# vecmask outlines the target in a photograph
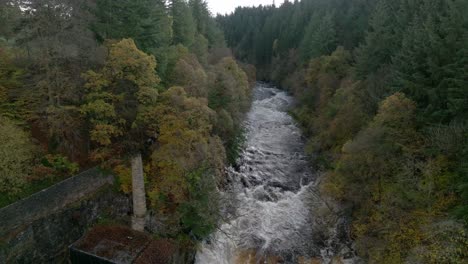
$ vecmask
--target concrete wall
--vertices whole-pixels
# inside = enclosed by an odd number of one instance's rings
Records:
[[[131,202],[129,197],[117,193],[112,190],[113,176],[102,172],[96,169],[92,169],[57,184],[16,203],[0,209],[0,263],[67,263],[67,247],[80,238],[90,226],[103,216],[114,219],[119,218],[123,219],[127,218],[131,211]]]

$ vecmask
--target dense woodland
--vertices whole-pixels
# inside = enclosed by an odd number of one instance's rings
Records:
[[[214,230],[218,221],[218,189],[225,181],[224,165],[234,162],[242,140],[240,123],[249,106],[251,85],[256,80],[254,64],[260,79],[272,82],[294,94],[299,103],[292,112],[307,134],[307,149],[313,159],[311,163],[324,173],[321,191],[348,206],[345,213],[351,218],[351,234],[359,254],[367,263],[466,263],[468,256],[468,43],[468,2],[464,0],[317,0],[287,1],[280,6],[262,6],[254,8],[238,8],[233,14],[213,18],[203,0],[37,0],[33,1],[1,0],[0,9],[0,207],[83,170],[98,165],[119,175],[119,191],[131,193],[130,159],[136,154],[142,153],[147,195],[150,207],[167,219],[168,235],[182,239],[201,240]],[[234,56],[244,63],[236,63],[228,47],[232,48]]]
[[[142,153],[147,195],[152,209],[166,217],[169,226],[168,235],[197,240],[209,235],[218,221],[217,188],[224,183],[224,166],[235,159],[240,140],[240,122],[249,105],[250,88],[255,78],[254,70],[250,69],[250,79],[225,46],[224,35],[211,15],[205,2],[200,0],[138,0],[44,0],[26,1],[1,1],[0,15],[0,207],[5,205],[82,170],[98,165],[104,169],[114,171],[119,177],[119,189],[126,193],[131,192],[131,172],[129,160],[138,153]]]
[[[291,91],[298,100],[299,105],[292,113],[303,127],[308,137],[307,149],[313,158],[313,163],[325,173],[321,191],[348,205],[348,213],[352,220],[352,237],[355,241],[358,253],[367,263],[466,263],[468,257],[468,103],[468,1],[460,0],[298,0],[286,2],[279,7],[238,8],[232,15],[218,17],[229,45],[239,59],[256,65],[259,77]]]

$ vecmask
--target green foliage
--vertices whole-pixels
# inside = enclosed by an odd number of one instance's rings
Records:
[[[64,179],[62,178],[54,178],[46,177],[48,178],[33,179],[35,180],[28,181],[22,186],[21,190],[13,194],[6,192],[0,192],[0,209],[8,205],[30,196],[55,184]]]
[[[216,228],[219,216],[219,202],[220,198],[218,193],[216,190],[216,185],[209,173],[206,169],[202,168],[189,173],[188,178],[190,183],[189,192],[190,199],[178,208],[178,214],[180,214],[180,219],[182,232],[188,235],[195,240],[201,240],[209,236]]]
[[[207,2],[203,0],[190,0],[189,5],[191,8],[194,20],[195,20],[197,28],[197,32],[202,35],[205,36],[208,42],[208,47],[212,48],[225,46],[223,33],[218,27],[216,23],[212,18],[208,6]]]
[[[396,17],[396,10],[395,6],[397,1],[382,0],[377,2],[377,5],[372,13],[369,23],[370,28],[366,35],[365,40],[359,47],[357,50],[356,75],[360,78],[365,78],[370,74],[375,72],[384,65],[391,63],[391,58],[399,48],[399,43],[401,39],[397,33],[398,21]]]
[[[236,123],[237,123],[241,120],[242,114],[249,106],[249,102],[250,88],[247,76],[243,70],[239,66],[234,59],[228,57],[221,60],[215,67],[211,75],[210,86],[211,84],[209,95],[209,104],[210,108],[217,110],[225,109],[231,116]]]
[[[39,0],[35,1],[2,1],[0,8],[0,63],[0,126],[8,140],[4,142],[16,155],[2,155],[12,172],[3,171],[0,204],[8,204],[78,171],[78,165],[88,167],[100,162],[116,171],[119,177],[121,191],[131,193],[131,173],[125,159],[138,152],[142,154],[145,172],[154,206],[164,211],[176,221],[172,223],[177,231],[193,239],[202,239],[212,231],[217,223],[216,189],[224,180],[224,168],[226,161],[225,146],[234,146],[242,116],[248,107],[249,85],[245,74],[233,59],[223,59],[232,53],[225,46],[224,35],[211,15],[205,1],[125,0],[62,0],[58,5],[56,0]],[[39,164],[34,164],[32,153],[34,146],[22,128],[28,128],[45,153]],[[212,110],[208,105],[217,105],[217,100],[230,102]],[[221,111],[227,119],[226,128],[215,110]],[[214,90],[219,90],[220,98],[211,97]]]
[[[20,121],[22,117],[17,108],[18,108],[19,103],[11,102],[11,98],[14,93],[21,85],[21,78],[25,72],[16,65],[13,60],[14,50],[5,43],[0,40],[0,115],[10,118],[11,120]]]
[[[86,116],[91,125],[90,136],[92,141],[96,142],[99,147],[94,155],[94,159],[103,160],[114,154],[118,154],[120,146],[126,146],[126,150],[137,151],[144,144],[145,138],[154,134],[150,127],[153,119],[149,114],[155,105],[157,98],[156,87],[160,81],[155,72],[156,64],[155,58],[138,50],[132,39],[125,39],[110,45],[108,58],[105,65],[100,72],[89,71],[83,76],[87,81],[85,86],[87,89],[86,102],[81,106],[81,110]]]
[[[118,179],[119,190],[126,194],[130,194],[132,191],[132,174],[130,166],[129,167],[127,163],[126,165],[117,165],[113,170],[113,172],[117,175]]]
[[[468,180],[466,119],[467,115],[467,22],[465,13],[468,9],[466,1],[426,0],[422,1],[390,0],[368,1],[312,0],[305,1],[286,2],[279,7],[238,8],[232,15],[217,17],[225,32],[227,41],[236,56],[258,66],[260,79],[264,78],[288,89],[297,97],[298,105],[292,112],[308,136],[307,150],[316,158],[314,164],[327,171],[321,187],[323,192],[352,205],[352,233],[359,253],[368,263],[466,263],[466,229],[467,209]],[[229,126],[229,119],[225,118],[225,127]],[[337,45],[342,47],[330,54]],[[229,102],[218,100],[217,104]]]
[[[76,174],[79,170],[79,168],[78,164],[69,161],[68,158],[60,155],[51,155],[49,154],[42,158],[41,163],[41,165],[45,167],[50,169],[52,175],[46,175],[50,177],[64,176],[68,176]]]
[[[324,15],[322,14],[320,15],[316,15],[310,20],[309,24],[306,29],[305,34],[300,47],[301,54],[301,58],[305,61],[324,55],[331,53],[336,47],[336,37],[335,26],[333,23],[333,14],[328,14]]]
[[[424,118],[430,122],[437,123],[442,122],[446,123],[455,118],[466,118],[466,99],[466,89],[468,82],[466,75],[467,45],[468,40],[467,27],[467,20],[464,13],[468,8],[465,1],[443,1],[433,0],[425,2],[418,7],[412,23],[407,29],[403,37],[401,51],[397,53],[394,59],[395,75],[395,87],[402,90],[417,102]]]
[[[173,39],[173,44],[181,44],[187,47],[191,47],[195,40],[195,36],[197,31],[197,25],[193,17],[192,12],[188,4],[185,0],[170,0],[170,13],[173,18],[173,30],[174,34]]]
[[[226,132],[234,134],[233,135],[225,144],[226,151],[226,155],[228,164],[236,164],[243,148],[244,147],[245,139],[244,130],[240,129],[236,131],[232,131],[230,130]],[[233,128],[228,126],[224,128],[227,130],[230,129],[235,129]],[[220,116],[219,119],[223,121],[223,117]]]
[[[137,1],[121,0],[98,0],[93,11],[97,19],[92,28],[98,39],[102,42],[107,39],[115,39],[130,38],[134,39],[139,48],[148,53],[154,51],[158,48],[165,47],[171,44],[172,35],[171,22],[166,10],[165,1],[159,0],[141,0]]]
[[[212,70],[209,74],[209,87],[208,101],[210,108],[216,110],[217,114],[214,124],[214,131],[223,141],[228,157],[229,163],[234,163],[239,149],[242,143],[242,132],[240,126],[244,113],[247,111],[250,104],[250,85],[246,74],[238,64],[231,57],[226,57],[221,60]]]
[[[295,95],[301,101],[301,107],[294,111],[294,115],[304,128],[306,133],[311,135],[307,145],[308,151],[314,153],[322,153],[328,150],[335,152],[340,152],[344,143],[354,137],[365,124],[368,119],[360,97],[360,93],[359,86],[352,81],[348,76],[351,70],[351,54],[342,47],[338,47],[330,56],[323,56],[310,61],[309,67],[304,78],[306,82],[306,89],[298,90],[294,90]],[[320,165],[328,166],[326,162]]]
[[[223,181],[225,158],[224,149],[220,139],[216,136],[212,136],[212,122],[216,113],[208,107],[206,99],[188,97],[182,87],[173,87],[161,94],[160,103],[153,114],[159,117],[157,124],[159,133],[158,138],[158,145],[154,150],[151,157],[150,194],[152,205],[164,213],[172,216],[171,222],[175,224],[181,222],[180,230],[197,238],[201,238],[207,235],[212,230],[216,220],[212,219],[217,209],[207,210],[206,204],[212,201],[208,198],[216,194],[216,184]],[[209,167],[209,174],[205,169]]]
[[[175,65],[170,76],[170,85],[182,86],[189,96],[196,97],[202,97],[206,98],[208,95],[208,77],[205,71],[202,66],[197,59],[197,57],[192,54],[186,54],[185,56],[181,56]]]
[[[33,163],[35,156],[36,149],[34,145],[31,141],[30,136],[20,128],[14,125],[9,119],[0,116],[0,188],[0,193],[6,193],[9,195],[13,195],[19,193],[27,182],[28,178],[32,174]]]
[[[285,61],[291,50],[299,50],[299,64],[308,63],[308,59],[330,54],[338,46],[343,46],[349,50],[355,48],[364,37],[368,24],[369,14],[375,5],[374,1],[348,0],[335,0],[329,1],[315,0],[307,1],[287,1],[278,7],[268,6],[262,6],[251,8],[238,8],[232,15],[220,16],[217,19],[224,31],[228,45],[233,48],[236,57],[254,64],[263,73],[262,78],[267,79],[268,73],[275,65],[278,58]],[[298,67],[289,68],[283,64],[281,71],[293,72]],[[285,73],[280,80],[273,79],[279,83],[287,77]]]
[[[10,4],[3,4],[0,9],[0,20],[4,22],[0,26],[0,42],[2,38],[3,38],[7,40],[13,37],[14,35],[14,30],[20,21],[20,15],[21,11],[18,5]]]

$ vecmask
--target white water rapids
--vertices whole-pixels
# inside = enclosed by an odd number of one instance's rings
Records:
[[[228,201],[222,213],[226,219],[218,231],[214,233],[208,241],[204,242],[196,257],[196,264],[270,263],[296,263],[314,260],[329,264],[334,256],[350,254],[350,250],[344,252],[342,248],[350,248],[339,242],[338,219],[320,198],[315,189],[316,176],[311,171],[307,157],[304,152],[304,142],[300,130],[287,112],[293,103],[293,98],[282,91],[259,83],[254,90],[252,107],[247,116],[244,126],[246,133],[245,148],[238,162],[238,167],[229,169],[229,190],[223,193],[224,199]],[[346,263],[352,263],[352,256],[339,258]],[[322,216],[316,217],[314,210],[328,211]]]

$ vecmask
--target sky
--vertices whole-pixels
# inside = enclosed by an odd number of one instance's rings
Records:
[[[209,6],[211,11],[214,15],[219,14],[217,13],[224,14],[229,13],[234,11],[237,6],[257,6],[262,4],[263,5],[271,5],[273,2],[273,0],[207,0]],[[285,1],[283,0],[274,0],[276,1],[276,5],[280,5]]]

